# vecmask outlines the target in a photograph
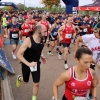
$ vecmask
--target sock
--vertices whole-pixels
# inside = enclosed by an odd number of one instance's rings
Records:
[[[62,55],[61,51],[60,50],[59,55]]]
[[[32,100],[36,100],[36,96],[32,96]]]
[[[67,61],[65,61],[65,64],[67,64]]]
[[[50,49],[49,52],[50,53],[51,53]]]

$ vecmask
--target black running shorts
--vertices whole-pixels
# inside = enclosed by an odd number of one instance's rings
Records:
[[[37,71],[33,72],[32,73],[29,67],[22,63],[22,73],[24,82],[28,82],[29,80],[30,74],[31,72],[32,77],[34,83],[39,83],[40,79],[40,63],[41,62],[37,63]]]

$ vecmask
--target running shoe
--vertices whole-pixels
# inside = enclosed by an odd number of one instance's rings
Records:
[[[12,52],[12,55],[13,59],[16,59],[16,55]]]
[[[16,83],[16,87],[20,87],[21,83],[21,80],[19,78],[23,76],[19,75],[17,77]]]
[[[62,57],[58,52],[58,59],[61,60],[62,58]]]
[[[65,64],[64,67],[66,70],[69,68],[67,64]]]
[[[54,55],[50,52],[47,53],[47,54],[52,56]]]

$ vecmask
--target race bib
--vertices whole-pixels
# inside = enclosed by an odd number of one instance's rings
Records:
[[[56,36],[57,34],[57,32],[55,32],[52,34]]]
[[[37,71],[37,63],[35,67],[30,67],[31,72],[33,72]]]
[[[74,100],[90,100],[86,97],[75,97]]]
[[[18,34],[12,34],[12,38],[18,38]]]
[[[87,32],[87,28],[85,28],[84,27],[83,32]]]
[[[65,37],[66,39],[70,39],[72,36],[72,34],[66,34]]]
[[[24,32],[27,32],[25,33],[29,32],[29,29],[25,29]]]

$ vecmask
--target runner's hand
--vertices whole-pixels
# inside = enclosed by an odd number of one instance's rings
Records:
[[[35,67],[37,63],[38,62],[32,62],[27,65],[30,67]]]
[[[47,59],[46,57],[41,57],[41,59],[44,65],[45,63],[46,65]]]

